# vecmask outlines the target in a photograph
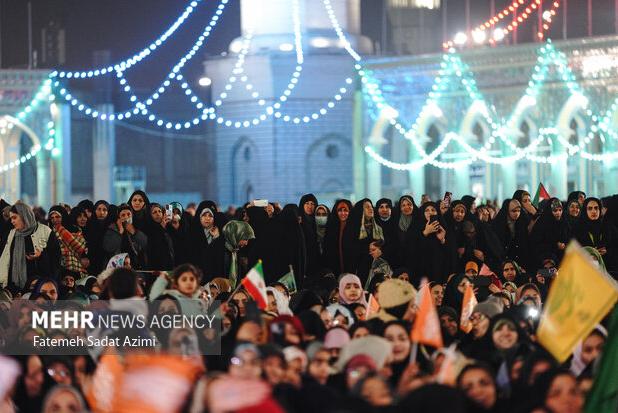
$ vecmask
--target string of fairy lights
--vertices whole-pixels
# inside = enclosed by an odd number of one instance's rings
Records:
[[[613,119],[618,109],[618,97],[603,114],[595,114],[588,106],[588,100],[568,65],[566,56],[555,48],[549,39],[539,50],[539,56],[527,89],[508,118],[502,120],[483,97],[470,70],[457,53],[457,49],[476,44],[497,44],[534,15],[539,16],[538,38],[543,39],[560,5],[560,0],[548,2],[549,8],[543,9],[543,0],[513,0],[511,4],[467,33],[459,33],[443,44],[446,51],[441,62],[440,69],[421,111],[408,129],[399,118],[399,112],[390,104],[377,75],[364,66],[363,58],[353,47],[340,25],[330,0],[321,1],[341,45],[353,59],[371,117],[386,116],[393,127],[412,144],[420,158],[408,163],[397,163],[382,157],[377,149],[368,144],[364,151],[383,166],[399,170],[413,170],[428,165],[452,170],[479,161],[495,164],[503,164],[524,159],[539,163],[552,163],[574,156],[598,162],[618,159],[618,152],[597,153],[586,150],[586,145],[596,139],[618,139],[618,135],[613,127]],[[256,89],[245,70],[245,64],[252,45],[253,29],[243,35],[232,71],[221,91],[211,104],[201,101],[181,71],[207,43],[216,26],[221,20],[229,0],[220,0],[212,16],[196,40],[173,66],[162,82],[146,97],[138,98],[125,74],[132,68],[154,54],[182,25],[203,2],[199,0],[192,0],[171,26],[147,46],[129,58],[111,65],[78,71],[53,71],[29,104],[15,117],[22,122],[43,101],[54,102],[57,96],[88,117],[105,121],[127,120],[133,117],[144,119],[163,129],[189,129],[209,120],[229,128],[247,128],[256,126],[272,117],[295,124],[305,124],[327,115],[352,89],[353,79],[347,77],[331,98],[318,108],[304,114],[287,113],[284,108],[301,80],[305,58],[298,0],[290,1],[295,42],[287,51],[295,51],[296,65],[283,92],[270,103]],[[591,125],[582,143],[573,145],[556,126],[538,127],[538,135],[522,148],[512,141],[509,132],[517,127],[517,122],[524,112],[535,105],[552,66],[556,69],[571,98],[577,99],[584,109],[587,122]],[[489,135],[480,147],[455,130],[447,131],[438,146],[428,154],[425,149],[426,138],[420,126],[425,117],[445,118],[441,104],[454,87],[463,90],[463,97],[488,125]],[[126,110],[105,114],[77,98],[67,85],[71,79],[86,79],[113,74],[131,104]],[[173,85],[178,84],[196,111],[196,115],[184,120],[167,120],[151,108]],[[249,101],[264,109],[258,116],[241,119],[233,119],[222,116],[220,110],[235,87],[249,96]],[[456,144],[467,154],[467,158],[450,161],[441,160],[451,143]],[[30,153],[0,167],[0,172],[7,171],[34,157],[43,148],[33,147]],[[562,145],[564,152],[547,156],[536,153],[543,142]],[[45,149],[59,153],[54,146],[55,125],[50,121]],[[501,145],[509,149],[507,154],[496,156]],[[13,124],[4,122],[9,129]]]

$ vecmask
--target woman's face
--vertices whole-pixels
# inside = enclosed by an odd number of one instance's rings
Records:
[[[248,302],[248,298],[243,292],[239,292],[235,294],[234,295],[232,299],[238,307],[239,309],[239,313],[240,317],[245,315],[246,307],[246,303]]]
[[[601,354],[605,343],[605,339],[598,334],[592,334],[587,337],[584,341],[582,345],[582,349],[581,358],[586,365],[590,365]]]
[[[316,203],[310,200],[310,201],[305,202],[303,205],[303,209],[305,214],[310,216],[314,215],[315,210],[316,206]],[[273,211],[274,213],[274,208]]]
[[[489,327],[490,321],[488,317],[483,314],[477,312],[472,314],[470,318],[472,325],[472,333],[475,338],[479,338],[484,337]]]
[[[370,335],[370,334],[369,330],[365,327],[358,327],[354,332],[354,333],[351,338],[352,340]]]
[[[413,212],[413,205],[411,201],[409,199],[405,198],[406,199],[403,199],[400,205],[400,209],[402,214],[408,216],[410,216]]]
[[[393,324],[389,326],[385,329],[384,336],[392,345],[392,350],[393,360],[396,362],[400,362],[406,360],[409,356],[411,345],[410,340],[408,336],[408,332],[400,325]]]
[[[43,413],[78,413],[84,410],[79,400],[73,392],[66,390],[61,390],[54,393],[52,397],[48,400],[44,407]]]
[[[327,329],[331,327],[333,322],[333,318],[331,314],[325,309],[320,312],[320,317],[322,321]]]
[[[580,213],[581,208],[579,203],[577,202],[571,202],[568,207],[568,212],[570,216],[574,217],[578,217]]]
[[[316,216],[321,217],[327,217],[328,215],[328,211],[323,207],[318,207],[316,210]]]
[[[286,342],[291,344],[292,345],[300,345],[302,340],[301,336],[297,329],[291,324],[289,323],[285,323],[284,332],[284,337]]]
[[[493,330],[492,337],[493,341],[497,349],[502,350],[507,350],[513,347],[517,342],[518,338],[518,334],[515,326],[510,322],[505,322],[498,328]]]
[[[212,227],[214,223],[214,219],[213,215],[207,212],[200,216],[200,222],[203,228],[208,229]]]
[[[581,412],[583,404],[583,398],[577,386],[575,378],[568,374],[561,374],[554,379],[547,393],[545,400],[545,406],[554,413],[572,413]]]
[[[457,287],[458,291],[463,294],[465,291],[467,287],[470,282],[468,278],[463,278],[459,283]]]
[[[10,212],[10,219],[13,226],[17,231],[23,230],[25,226],[24,222],[20,215],[16,214],[17,213]]]
[[[589,201],[586,207],[586,212],[589,219],[589,220],[594,221],[599,219],[600,217],[600,213],[601,213],[599,204],[595,201]]]
[[[174,300],[167,298],[160,302],[159,307],[157,311],[158,314],[179,314],[179,310]]]
[[[159,224],[162,222],[163,218],[163,211],[160,207],[156,206],[151,208],[151,217],[154,222]]]
[[[371,243],[369,246],[369,253],[372,258],[375,259],[379,258],[382,254],[382,252],[380,248],[375,245],[376,244]]]
[[[431,288],[431,292],[434,302],[435,306],[441,306],[444,296],[444,287],[440,284],[436,284]]]
[[[563,212],[563,211],[562,207],[557,207],[559,208],[552,209],[552,214],[555,219],[555,220],[559,221],[561,219]]]
[[[50,223],[54,226],[61,225],[62,223],[62,216],[59,212],[55,211],[52,211],[49,216]]]
[[[121,221],[125,222],[129,221],[132,217],[132,213],[130,210],[126,209],[125,209],[121,211],[120,210],[119,217],[121,220]]]
[[[132,197],[131,201],[131,205],[132,209],[136,212],[140,211],[144,208],[145,202],[144,198],[141,195],[137,194]]]
[[[366,319],[366,309],[365,307],[361,305],[362,306],[356,306],[356,308],[354,310],[355,315],[358,320],[363,321]]]
[[[521,212],[521,207],[520,203],[516,200],[512,200],[509,202],[508,209],[508,215],[511,221],[517,221],[517,219],[519,219]]]
[[[503,275],[506,280],[511,282],[515,282],[514,281],[516,277],[516,271],[515,267],[512,263],[508,262],[504,265],[503,270]]]
[[[70,385],[72,384],[72,378],[71,373],[69,369],[65,364],[61,363],[54,363],[49,366],[47,371],[54,381],[59,384]]]
[[[460,204],[458,204],[453,210],[452,212],[454,221],[459,222],[463,222],[464,218],[465,218],[466,210],[464,206]]]
[[[84,227],[87,225],[88,217],[86,213],[84,212],[82,213],[81,213],[77,216],[76,221],[78,226],[83,228]]]
[[[390,218],[391,214],[391,209],[388,203],[383,203],[379,205],[378,209],[378,213],[381,218],[386,219]]]
[[[373,218],[374,214],[374,210],[372,205],[371,202],[367,201],[363,203],[363,212],[365,217],[369,218]]]
[[[99,204],[96,209],[95,212],[97,219],[101,220],[106,218],[108,214],[108,209],[106,205],[104,204]]]
[[[29,397],[34,397],[39,396],[41,392],[44,379],[43,364],[40,357],[34,355],[29,357],[27,361],[25,374],[24,381],[26,392]]]
[[[260,377],[262,370],[262,364],[257,354],[253,351],[249,350],[245,350],[236,357],[232,357],[230,364],[229,371],[230,375],[234,377],[255,380]]]
[[[267,308],[266,310],[273,313],[277,313],[277,309],[276,300],[274,295],[272,292],[268,292],[267,294],[268,302]]]
[[[56,286],[51,282],[45,282],[41,287],[40,292],[45,294],[50,298],[52,302],[55,302],[58,298],[58,292]]]
[[[429,221],[431,216],[436,216],[437,214],[438,216],[437,211],[432,205],[430,205],[426,207],[424,211],[424,214],[426,221]]]
[[[387,384],[381,379],[377,377],[373,377],[366,380],[363,384],[361,392],[363,399],[373,406],[377,407],[388,406],[392,404],[393,399]]]
[[[487,410],[491,409],[495,404],[497,400],[497,394],[496,387],[492,378],[484,369],[471,369],[466,371],[462,377],[460,386],[465,395],[476,404]]]
[[[340,222],[344,222],[347,221],[349,214],[349,209],[347,205],[343,204],[342,204],[338,206],[337,211],[337,215]]]
[[[491,215],[489,209],[484,207],[482,208],[477,209],[477,213],[481,222],[488,222],[490,219]]]
[[[345,297],[348,302],[355,302],[361,298],[362,290],[359,284],[358,284],[354,282],[350,283],[346,283],[344,286],[343,296]]]

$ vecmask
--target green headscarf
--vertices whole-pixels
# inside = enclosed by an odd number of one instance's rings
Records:
[[[237,254],[240,248],[238,243],[242,240],[250,240],[255,238],[254,232],[251,226],[246,222],[242,221],[232,220],[225,225],[222,230],[224,236],[226,249],[231,253],[231,263],[229,273],[229,279],[232,285],[235,289],[238,276],[238,261]]]

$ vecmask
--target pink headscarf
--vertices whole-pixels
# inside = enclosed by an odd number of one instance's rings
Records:
[[[339,302],[342,304],[349,304],[358,303],[363,305],[367,308],[367,303],[364,294],[363,288],[359,277],[353,274],[348,273],[342,276],[339,281]],[[350,301],[344,297],[344,292],[345,286],[350,283],[355,284],[361,289],[361,293],[360,298],[354,301]]]

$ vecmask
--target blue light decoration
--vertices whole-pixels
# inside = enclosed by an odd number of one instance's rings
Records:
[[[140,62],[144,59],[149,56],[162,45],[167,39],[173,35],[176,31],[194,11],[203,0],[192,0],[181,15],[177,19],[164,33],[142,50],[131,57],[115,64],[104,67],[87,69],[82,71],[53,71],[50,76],[52,78],[56,77],[69,79],[73,78],[78,79],[91,78],[126,70]],[[220,16],[222,12],[218,9],[217,16]],[[228,2],[228,0],[224,0],[223,4]]]
[[[506,129],[512,126],[512,120],[518,116],[517,107],[507,121],[495,121],[489,107],[477,89],[475,80],[470,76],[470,70],[460,59],[452,48],[443,57],[441,68],[423,109],[411,128],[407,129],[397,120],[398,112],[390,106],[384,97],[379,84],[361,64],[362,58],[353,48],[342,30],[329,0],[322,0],[332,25],[344,47],[357,63],[355,67],[366,92],[363,96],[369,97],[375,110],[388,114],[389,121],[401,135],[412,142],[422,159],[409,163],[396,163],[383,158],[369,144],[365,148],[365,152],[382,165],[396,170],[414,170],[429,164],[439,168],[452,169],[467,165],[480,159],[486,162],[496,164],[515,161],[525,158],[534,162],[551,164],[571,156],[578,155],[586,159],[599,162],[618,159],[618,151],[604,154],[591,154],[580,146],[571,144],[553,127],[540,128],[539,136],[524,148],[517,147],[505,134]],[[417,137],[418,121],[426,111],[436,111],[439,116],[442,111],[437,103],[451,80],[443,81],[443,77],[448,75],[450,80],[453,73],[465,87],[467,94],[474,104],[484,109],[480,112],[491,127],[491,137],[481,150],[471,147],[462,136],[454,132],[449,132],[437,148],[428,155]],[[539,50],[539,58],[531,80],[522,101],[533,102],[541,89],[550,64],[556,65],[563,81],[566,85],[571,96],[575,96],[587,102],[588,100],[577,83],[564,53],[557,51],[549,39]],[[608,132],[610,136],[618,139],[615,132],[611,130],[611,118],[618,108],[618,97],[603,118],[598,116],[587,107],[586,114],[594,124],[584,142],[589,143],[596,133]],[[457,142],[471,157],[463,160],[452,162],[444,162],[435,160],[446,148],[451,141]],[[541,141],[556,138],[568,151],[561,155],[540,156],[532,153]],[[498,138],[507,145],[516,153],[508,156],[492,156],[486,152]],[[600,139],[605,139],[601,134]]]
[[[13,161],[0,165],[0,174],[11,170],[32,159],[43,149],[53,152],[56,129],[55,131],[55,124],[52,118],[47,125],[47,140],[43,148],[38,145],[34,145],[29,152],[14,161]],[[35,94],[32,100],[21,110],[14,117],[20,122],[25,122],[31,113],[37,109],[43,101],[52,104],[56,98],[51,92],[51,79],[46,79]]]

